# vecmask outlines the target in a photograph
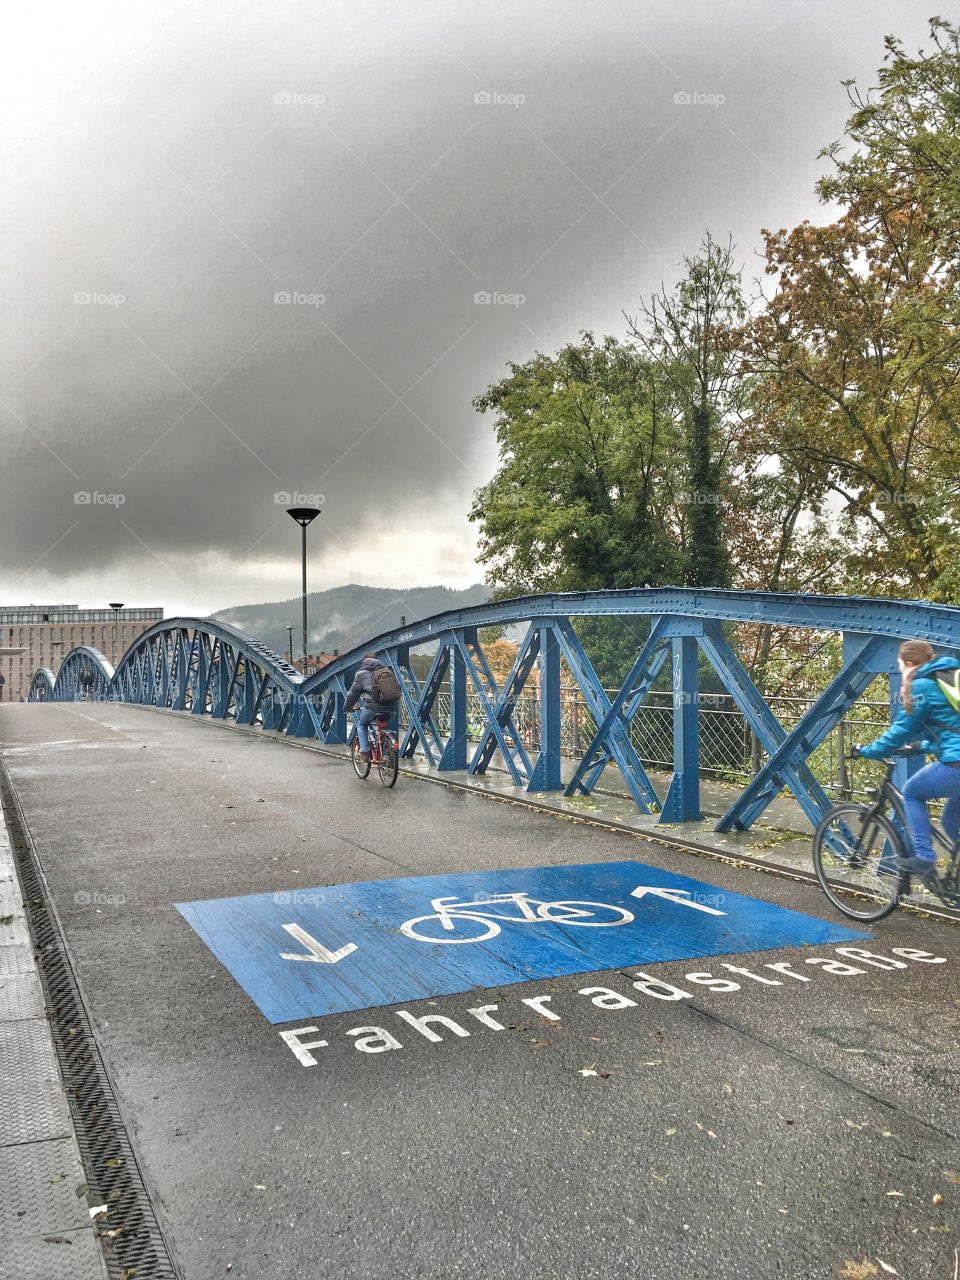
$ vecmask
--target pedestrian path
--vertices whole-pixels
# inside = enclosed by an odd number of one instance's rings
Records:
[[[43,996],[8,831],[0,818],[0,1280],[103,1280],[106,1273],[86,1197],[86,1180],[45,1011]]]

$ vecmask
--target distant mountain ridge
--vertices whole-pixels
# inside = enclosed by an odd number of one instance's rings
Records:
[[[351,584],[308,594],[308,649],[311,654],[337,649],[342,653],[385,631],[399,628],[402,616],[409,623],[446,611],[484,603],[490,598],[490,588],[479,583],[464,589],[433,586],[406,589],[380,588]],[[231,624],[251,634],[281,654],[289,648],[288,626],[293,625],[294,655],[301,650],[301,598],[296,597],[288,600],[227,608],[210,616],[216,620]]]

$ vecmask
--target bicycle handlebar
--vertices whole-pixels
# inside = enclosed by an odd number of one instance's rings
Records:
[[[903,759],[927,755],[927,749],[918,744],[911,744],[887,753],[884,757],[880,758],[881,762],[888,762],[899,758]],[[859,747],[854,747],[846,757],[848,761],[859,760],[868,758],[861,755]]]

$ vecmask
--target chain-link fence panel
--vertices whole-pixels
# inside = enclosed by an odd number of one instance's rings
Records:
[[[700,764],[702,777],[744,786],[761,769],[768,758],[729,693],[702,693],[698,695]],[[852,746],[875,740],[889,724],[889,702],[872,699],[858,702],[847,717],[826,738],[806,761],[817,779],[832,798],[863,798],[880,774],[875,762],[847,760]],[[670,773],[673,768],[673,694],[669,691],[651,691],[633,716],[630,725],[630,739],[645,769]],[[579,689],[565,687],[561,694],[561,751],[570,758],[581,759],[596,731],[596,723]],[[539,699],[533,686],[520,692],[512,718],[520,741],[529,753],[538,751],[540,743]],[[788,733],[815,703],[813,698],[776,696],[767,701],[772,711]],[[467,692],[467,729],[469,741],[480,741],[486,724],[481,700],[475,692]],[[450,690],[442,688],[434,703],[432,717],[442,737],[450,733]],[[400,722],[404,730],[410,722],[405,705],[401,705]],[[606,691],[612,700],[616,691]]]

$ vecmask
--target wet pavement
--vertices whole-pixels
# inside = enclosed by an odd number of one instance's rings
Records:
[[[182,716],[105,703],[0,706],[0,745],[63,924],[67,946],[168,1243],[184,1277],[437,1277],[738,1277],[953,1276],[960,1197],[960,933],[954,924],[900,911],[865,938],[770,945],[755,923],[777,908],[810,940],[823,925],[846,926],[815,887],[667,849],[634,833],[607,831],[403,775],[394,791],[356,779],[346,761]],[[253,938],[263,919],[246,900],[284,902],[308,924],[319,891],[435,876],[435,885],[480,872],[493,887],[525,883],[493,872],[561,868],[595,886],[576,897],[604,904],[605,874],[574,869],[634,862],[648,887],[702,882],[703,890],[670,889],[627,900],[655,955],[672,946],[676,959],[604,963],[611,928],[582,928],[554,902],[553,918],[501,924],[501,937],[576,938],[584,971],[558,973],[548,946],[530,944],[529,979],[430,995],[440,944],[417,953],[422,992],[370,1005],[359,981],[349,1011],[271,1023],[254,1002],[263,965]],[[176,905],[237,898],[233,942],[251,930],[249,954],[226,966]],[[347,914],[341,937],[307,935],[322,951],[292,967],[321,992],[330,974],[347,986],[352,954],[326,960],[350,941]],[[705,950],[719,927],[731,930],[730,951]],[[282,945],[309,956],[310,945],[290,934]]]

